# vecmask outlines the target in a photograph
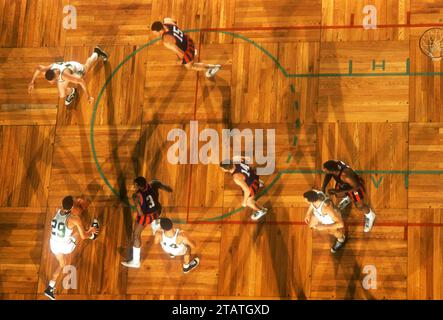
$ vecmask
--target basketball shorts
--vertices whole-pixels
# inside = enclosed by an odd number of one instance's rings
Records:
[[[254,180],[252,184],[249,186],[250,196],[251,197],[255,197],[258,192],[260,184],[259,179],[255,179],[257,180]]]
[[[190,37],[186,36],[187,38],[187,43],[188,43],[186,51],[185,50],[183,58],[182,60],[182,64],[185,65],[193,61],[195,56],[195,45],[193,41]]]
[[[150,213],[141,215],[143,216],[137,215],[136,222],[138,224],[143,226],[150,225],[152,222],[160,217],[160,211],[156,211],[158,212]]]
[[[363,201],[365,197],[365,190],[362,183],[362,187],[361,187],[355,191],[349,192],[346,193],[347,197],[348,195],[354,203]],[[342,191],[343,189],[341,185],[337,183],[336,188],[338,191]]]
[[[76,245],[75,241],[62,242],[51,239],[50,242],[50,248],[52,253],[56,255],[61,254],[66,254],[64,255],[70,254],[75,250],[76,246]]]

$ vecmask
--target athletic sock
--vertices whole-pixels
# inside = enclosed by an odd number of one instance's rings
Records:
[[[375,216],[375,214],[372,210],[371,208],[369,212],[370,213],[368,213],[364,215],[368,218],[372,218],[371,217]]]
[[[185,264],[184,262],[183,266],[184,268],[188,268],[189,266],[189,264]]]
[[[139,263],[140,261],[140,256],[141,248],[139,248],[133,247],[133,262]]]
[[[49,286],[52,288],[54,288],[56,284],[56,281],[51,280],[49,283]]]
[[[345,242],[345,237],[344,235],[342,239],[338,239],[337,237],[337,240],[338,242],[343,243]]]
[[[98,55],[95,51],[91,56],[94,60],[98,59]]]

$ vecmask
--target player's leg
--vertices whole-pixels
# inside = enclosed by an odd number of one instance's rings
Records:
[[[344,231],[344,228],[340,228],[340,229],[331,230],[331,232],[330,232],[336,239],[335,243],[334,244],[331,248],[331,252],[334,253],[335,253],[345,245],[346,239]]]
[[[191,270],[196,268],[199,264],[199,258],[197,257],[193,257],[195,258],[191,260],[191,248],[188,246],[186,246],[187,249],[183,256],[183,272],[186,273],[190,272]]]
[[[97,45],[94,49],[93,53],[91,55],[87,60],[84,65],[85,69],[85,75],[92,69],[100,57],[104,62],[106,62],[108,58],[108,54],[99,47]]]
[[[365,217],[364,232],[369,232],[371,231],[375,221],[376,215],[372,210],[369,205],[365,203],[365,202],[362,197],[360,200],[355,202],[355,207],[363,213]]]
[[[65,82],[60,82],[58,83],[60,98],[64,98],[65,100],[65,105],[67,106],[69,105],[75,100],[77,92],[75,87],[70,86],[70,85],[68,81],[63,81]]]
[[[58,265],[55,271],[53,272],[52,277],[50,281],[48,286],[44,292],[45,295],[52,300],[55,300],[54,291],[56,284],[56,282],[59,276],[65,265],[65,259],[63,254],[56,254],[55,256],[57,260],[58,264]]]
[[[131,261],[126,262],[122,262],[122,266],[123,265],[127,267],[138,268],[140,267],[141,241],[141,235],[145,227],[146,223],[147,215],[142,216],[144,217],[137,217],[136,224],[133,233],[133,257]]]

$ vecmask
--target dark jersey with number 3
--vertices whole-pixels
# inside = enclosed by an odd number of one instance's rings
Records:
[[[184,52],[187,50],[188,46],[188,39],[186,35],[175,25],[171,24],[163,24],[168,28],[168,32],[163,33],[163,37],[166,35],[170,35],[174,37],[175,41],[175,44],[178,48]]]
[[[147,184],[147,189],[144,191],[137,191],[135,195],[136,196],[137,196],[143,213],[146,214],[152,214],[152,213],[160,211],[161,207],[161,206],[158,199],[158,190],[153,188],[150,184]]]

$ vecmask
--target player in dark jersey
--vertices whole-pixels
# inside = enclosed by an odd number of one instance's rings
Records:
[[[132,197],[133,203],[136,209],[137,213],[133,235],[133,257],[131,261],[125,262],[121,262],[123,266],[134,268],[140,268],[141,236],[144,229],[147,225],[151,225],[152,230],[154,235],[160,225],[159,218],[161,214],[161,205],[159,201],[159,189],[166,190],[164,191],[172,192],[171,188],[162,184],[158,181],[153,181],[148,184],[144,177],[137,177],[134,181],[134,188],[136,191]]]
[[[196,52],[194,41],[189,36],[184,34],[182,30],[177,25],[177,23],[174,19],[166,18],[162,21],[156,21],[152,24],[151,29],[156,36],[162,37],[163,44],[177,55],[180,64],[184,65],[188,70],[201,71],[206,71],[206,77],[212,77],[221,69],[221,65],[215,65],[195,62]]]
[[[324,193],[327,186],[333,177],[336,182],[335,189],[328,189],[328,195],[335,195],[337,199],[341,199],[341,200],[338,206],[341,211],[348,206],[352,201],[355,205],[365,216],[364,232],[370,232],[373,226],[376,216],[375,214],[365,200],[365,191],[363,179],[354,172],[347,164],[342,161],[334,160],[329,160],[323,164],[323,170],[326,175],[322,186],[322,190]]]
[[[245,159],[243,157],[242,160],[238,162],[236,162],[229,160],[222,161],[220,164],[221,169],[225,172],[229,172],[232,176],[235,183],[241,187],[243,192],[243,198],[242,207],[249,207],[254,210],[250,218],[255,221],[266,215],[268,209],[262,206],[255,200],[255,196],[258,192],[259,188],[263,186],[263,182],[259,178],[254,168],[245,163]]]

